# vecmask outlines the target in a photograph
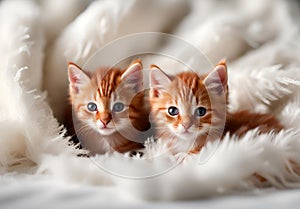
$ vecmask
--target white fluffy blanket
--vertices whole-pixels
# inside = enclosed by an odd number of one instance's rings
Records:
[[[109,186],[115,194],[125,194],[124,199],[172,200],[198,199],[202,197],[245,190],[249,191],[266,186],[278,188],[292,188],[300,186],[300,175],[294,172],[292,162],[300,165],[300,44],[299,21],[297,4],[278,0],[254,1],[234,0],[230,1],[178,0],[110,0],[92,1],[70,0],[47,0],[43,1],[7,0],[0,3],[0,144],[0,163],[1,183],[6,182],[38,181],[51,182],[57,185],[68,184],[79,185],[83,188]],[[272,112],[287,129],[277,134],[257,134],[256,130],[250,131],[242,138],[226,136],[222,142],[208,143],[198,155],[188,156],[183,164],[177,164],[173,157],[163,152],[163,148],[158,145],[149,145],[147,149],[154,156],[148,159],[132,158],[117,153],[88,158],[76,157],[79,151],[68,145],[68,138],[64,138],[65,130],[57,121],[62,118],[64,101],[67,95],[67,62],[72,61],[82,65],[99,49],[111,41],[123,36],[142,32],[166,32],[174,34],[183,39],[202,52],[213,64],[225,56],[228,61],[231,110],[248,109],[255,112]],[[159,39],[152,42],[145,42],[145,47],[152,47],[158,51],[163,51],[167,48],[181,56],[185,54],[184,50],[172,42],[165,44],[161,49]],[[268,179],[267,183],[258,182],[253,176],[254,172]],[[139,47],[132,44],[129,53]]]

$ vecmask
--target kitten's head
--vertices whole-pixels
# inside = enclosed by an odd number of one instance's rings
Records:
[[[113,68],[101,68],[92,74],[86,72],[76,65],[77,64],[70,63],[68,67],[70,97],[74,113],[82,124],[82,129],[85,127],[92,128],[97,131],[102,135],[110,135],[114,133],[118,130],[128,129],[132,126],[128,118],[131,114],[129,110],[131,107],[133,98],[140,90],[143,84],[142,64],[139,60],[135,60],[128,68],[124,70]]]
[[[170,137],[174,136],[184,140],[193,140],[201,135],[216,132],[220,125],[224,123],[224,119],[226,111],[227,89],[227,73],[226,64],[223,60],[208,74],[200,76],[193,72],[184,72],[174,76],[169,76],[156,66],[152,66],[152,70],[150,76],[150,97],[152,117],[157,124],[158,134],[169,134]]]

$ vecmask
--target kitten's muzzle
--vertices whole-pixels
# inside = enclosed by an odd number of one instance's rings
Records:
[[[103,124],[105,128],[107,126],[111,120],[103,120],[105,121],[101,120],[100,120]]]
[[[103,125],[104,127],[105,129],[106,127],[110,122],[112,120],[112,116],[111,114],[107,112],[104,112],[99,114],[99,119]]]
[[[182,123],[182,125],[184,128],[187,133],[188,131],[188,130],[192,125],[193,124],[189,122],[187,123]]]

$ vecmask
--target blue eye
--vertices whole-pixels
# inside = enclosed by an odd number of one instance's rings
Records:
[[[205,115],[207,111],[206,108],[202,107],[198,107],[195,111],[195,115],[199,117],[204,116]]]
[[[91,102],[90,101],[87,105],[87,109],[92,112],[97,111],[97,105],[95,103]]]
[[[113,111],[116,112],[121,112],[124,108],[124,104],[120,102],[118,102],[114,104],[113,107]]]
[[[168,108],[168,112],[171,116],[175,116],[179,114],[179,111],[177,107],[173,106],[172,106]]]

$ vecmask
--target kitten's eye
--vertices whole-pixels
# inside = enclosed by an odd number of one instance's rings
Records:
[[[123,110],[124,108],[124,104],[120,102],[118,102],[114,104],[113,109],[114,112],[119,112]]]
[[[198,107],[195,111],[195,115],[199,117],[204,116],[205,115],[207,110],[205,109],[207,108],[202,107]]]
[[[168,112],[171,116],[175,116],[179,114],[179,111],[177,107],[172,106],[168,108]]]
[[[90,101],[87,105],[87,109],[92,112],[97,111],[97,105],[95,103],[91,102]]]

